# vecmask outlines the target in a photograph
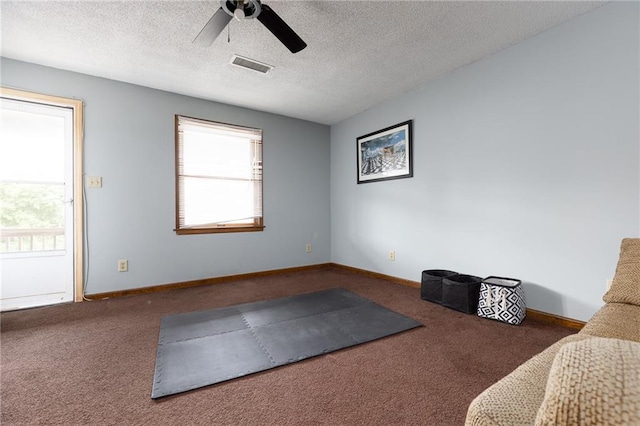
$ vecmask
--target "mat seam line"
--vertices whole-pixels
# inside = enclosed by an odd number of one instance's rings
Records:
[[[365,304],[360,304],[358,305],[350,306],[345,308],[324,312],[305,315],[304,316],[292,318],[285,320],[263,324],[261,326],[277,324],[285,323],[290,321],[312,317],[318,315],[326,315],[332,313],[339,312],[360,307]],[[168,344],[176,343],[204,338],[213,336],[210,334],[201,336],[197,336],[185,339],[166,342]],[[252,327],[250,326],[245,318],[243,313],[238,308],[238,312],[239,312],[246,326],[253,331]],[[243,330],[241,329],[237,329],[214,334],[217,335],[221,335],[235,332]],[[383,306],[373,302],[367,301],[370,303],[372,303],[386,309],[390,309]]]
[[[253,328],[248,322],[245,317],[243,312],[241,312],[239,308],[238,311],[243,321],[246,325],[250,332],[261,348],[267,356],[272,365],[276,365],[276,363],[272,356],[255,332]]]

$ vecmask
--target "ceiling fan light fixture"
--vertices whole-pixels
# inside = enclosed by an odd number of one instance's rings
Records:
[[[243,8],[236,8],[233,14],[236,20],[240,21],[244,19],[245,19],[245,13]]]

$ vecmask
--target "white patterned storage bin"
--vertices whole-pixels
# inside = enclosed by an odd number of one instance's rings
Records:
[[[526,307],[524,293],[520,280],[492,276],[483,280],[481,284],[478,307],[478,316],[493,319],[515,325],[520,324],[526,315]]]

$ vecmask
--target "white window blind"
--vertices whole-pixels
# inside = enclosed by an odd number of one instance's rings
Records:
[[[263,229],[262,212],[262,130],[181,116],[176,117],[177,233],[242,231],[259,230]]]

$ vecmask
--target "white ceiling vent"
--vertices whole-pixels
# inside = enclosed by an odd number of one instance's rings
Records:
[[[230,62],[233,65],[251,70],[262,74],[266,74],[271,71],[274,67],[270,65],[263,63],[247,58],[240,56],[234,54]]]

